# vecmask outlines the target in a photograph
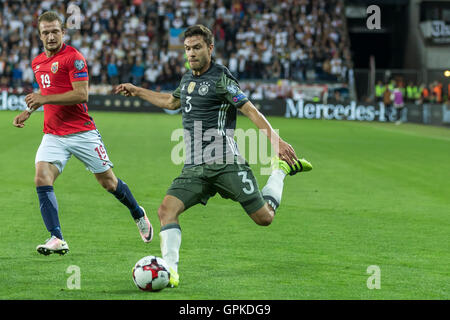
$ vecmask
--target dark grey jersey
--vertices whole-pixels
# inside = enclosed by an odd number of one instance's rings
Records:
[[[237,108],[241,107],[249,100],[240,88],[238,82],[224,66],[211,62],[210,68],[200,76],[194,76],[190,70],[182,77],[179,87],[171,94],[176,98],[181,100],[182,118],[186,151],[185,167],[206,163],[224,163],[232,160],[237,156],[241,158],[237,145],[234,139],[234,132],[236,125]]]

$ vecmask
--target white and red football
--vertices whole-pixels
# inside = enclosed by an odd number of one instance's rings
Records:
[[[161,290],[167,286],[169,282],[170,276],[169,269],[166,262],[162,258],[154,256],[146,256],[138,261],[135,265],[132,271],[133,280],[138,288],[144,291],[157,291]]]

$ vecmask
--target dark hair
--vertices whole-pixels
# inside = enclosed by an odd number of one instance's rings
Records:
[[[195,25],[187,28],[184,33],[184,37],[185,39],[193,36],[202,36],[204,40],[208,46],[214,43],[214,38],[212,32],[206,27],[202,25]]]
[[[56,11],[47,11],[45,12],[39,16],[38,21],[38,31],[40,35],[40,23],[43,21],[50,22],[57,21],[60,23],[61,29],[62,30],[64,29],[63,22],[61,18]]]

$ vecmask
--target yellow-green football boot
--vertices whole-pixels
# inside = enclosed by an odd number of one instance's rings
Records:
[[[286,161],[282,160],[277,156],[273,158],[272,159],[272,169],[274,170],[276,169],[280,169],[286,173],[286,175],[294,175],[300,172],[304,172],[309,171],[313,168],[311,163],[305,159],[296,159],[295,162],[294,166],[289,165]]]
[[[170,276],[169,278],[169,282],[167,286],[173,288],[178,287],[179,283],[179,275],[171,266],[169,269]]]

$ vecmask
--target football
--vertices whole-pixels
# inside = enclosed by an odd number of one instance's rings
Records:
[[[159,291],[168,286],[170,276],[169,269],[166,263],[162,258],[154,256],[146,256],[138,261],[133,268],[132,272],[133,280],[136,286],[140,289],[144,291]]]

